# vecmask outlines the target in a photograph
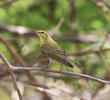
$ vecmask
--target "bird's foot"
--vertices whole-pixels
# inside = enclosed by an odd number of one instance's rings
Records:
[[[42,67],[42,69],[46,69],[50,67],[51,66],[53,61],[51,60],[53,59],[49,58],[49,64]]]
[[[60,70],[61,75],[63,70],[63,65],[62,63]]]

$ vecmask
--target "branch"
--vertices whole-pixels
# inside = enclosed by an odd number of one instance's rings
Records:
[[[16,1],[18,0],[10,0],[3,3],[0,3],[0,8],[7,6],[15,2]]]
[[[110,48],[106,48],[104,49],[92,50],[79,51],[79,52],[69,54],[69,56],[82,56],[86,54],[95,53],[99,53],[103,52],[110,51]]]
[[[64,22],[64,17],[65,19],[66,12],[64,12],[64,13],[60,20],[56,26],[56,27],[54,31],[54,33],[57,33],[61,27]]]
[[[10,47],[8,43],[4,38],[0,37],[0,42],[2,42],[10,53],[11,55],[19,65],[24,67],[25,65],[23,61],[17,53]],[[25,71],[29,79],[35,81],[35,79],[29,71]]]
[[[4,62],[7,66],[10,66],[11,70],[16,71],[21,70],[25,70],[32,71],[32,70],[36,71],[34,70],[47,72],[54,73],[65,74],[65,75],[74,76],[78,76],[83,78],[88,79],[94,80],[100,82],[104,84],[110,84],[110,81],[108,81],[94,77],[89,75],[77,73],[69,72],[62,71],[63,72],[61,73],[61,71],[54,70],[52,70],[42,69],[41,67],[39,68],[25,67],[19,67],[11,65],[8,61],[3,55],[0,51],[0,57]],[[44,68],[47,66],[43,66]]]
[[[23,100],[22,97],[21,93],[17,84],[15,76],[13,70],[12,66],[10,64],[1,52],[0,53],[0,57],[6,65],[7,68],[11,76],[12,81],[17,92],[20,99],[21,100]]]
[[[68,75],[73,76],[78,76],[83,78],[88,79],[94,80],[105,84],[110,84],[110,81],[108,81],[94,77],[89,75],[77,73],[72,72],[68,72],[62,71],[63,72],[55,70],[49,70],[40,68],[36,68],[24,67],[25,68],[18,67],[14,67],[13,65],[13,70],[17,71],[18,70],[30,70],[28,71],[35,70],[42,71],[46,72],[57,73]]]
[[[22,35],[27,34],[31,34],[32,33],[31,29],[21,26],[17,26],[7,25],[2,25],[4,26],[0,26],[0,31],[9,32],[13,33],[14,34]]]
[[[36,35],[31,31],[33,30],[25,27],[19,26],[15,26],[3,25],[5,26],[0,25],[0,32],[10,32],[12,34],[17,35],[16,38],[18,35],[18,38],[22,38],[21,37],[25,38],[36,37]],[[73,42],[80,43],[96,43],[97,41],[98,40],[94,39],[95,37],[93,36],[95,35],[90,36],[92,35],[87,35],[73,36],[57,36],[59,35],[54,36],[54,34],[49,34],[53,36],[52,37],[56,40],[60,40]],[[61,17],[61,20],[58,25],[58,28],[60,28],[62,24],[63,20]],[[51,32],[53,31],[51,30],[47,30]],[[92,37],[94,37],[94,38],[89,38]]]
[[[89,38],[93,36],[94,38],[94,35],[86,35],[74,36],[70,36],[66,35],[68,36],[54,36],[53,38],[56,40],[60,40],[73,42],[78,43],[90,43],[88,44],[92,43],[96,43],[100,41],[95,40],[97,39],[91,38]],[[71,34],[72,34],[72,33],[71,32]]]

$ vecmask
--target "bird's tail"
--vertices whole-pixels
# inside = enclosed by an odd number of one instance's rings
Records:
[[[69,59],[67,59],[67,61],[71,66],[80,68],[81,69],[85,67],[82,66],[77,62],[73,60]]]
[[[77,67],[81,69],[84,67],[82,66],[78,63],[72,59],[70,58],[62,59],[58,59],[57,57],[57,60],[67,66],[72,67],[70,68]]]

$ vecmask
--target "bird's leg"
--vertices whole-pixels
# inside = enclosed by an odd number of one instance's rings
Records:
[[[42,69],[48,68],[51,64],[52,66],[52,62],[53,62],[51,58],[49,58],[49,64],[43,67]]]
[[[63,68],[63,64],[61,64],[60,72],[62,73]],[[66,61],[66,56],[64,58]]]
[[[62,73],[63,68],[63,64],[61,64],[60,72]]]
[[[50,57],[49,60],[49,67],[52,63],[53,61]]]

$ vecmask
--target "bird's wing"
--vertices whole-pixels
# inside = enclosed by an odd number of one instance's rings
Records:
[[[54,46],[55,47],[53,47],[55,51],[53,52],[55,52],[62,58],[66,59],[67,55],[67,54],[55,41]]]
[[[67,55],[67,53],[63,50],[61,49],[57,49],[56,52],[65,59],[66,59]]]
[[[42,45],[41,48],[42,53],[43,52],[52,58],[57,58],[66,59],[67,55],[67,53],[55,42],[51,43],[53,44],[49,43],[48,47],[47,45]]]

